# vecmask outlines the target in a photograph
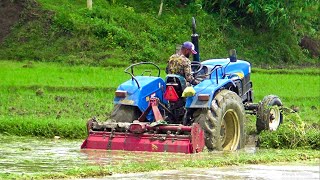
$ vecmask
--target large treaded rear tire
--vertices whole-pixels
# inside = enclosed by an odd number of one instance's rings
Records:
[[[281,105],[282,107],[282,103],[278,96],[274,95],[268,95],[263,98],[263,99],[259,104],[257,113],[256,128],[258,133],[259,133],[264,130],[269,130],[273,131],[277,129],[282,122],[283,120],[283,116],[281,111],[280,110]]]
[[[132,120],[137,120],[141,114],[140,110],[136,107],[135,106],[131,106],[118,104],[116,105],[115,105],[110,117],[110,118],[116,122],[126,122],[131,123],[134,121]]]
[[[235,93],[231,91],[227,90],[221,90],[215,97],[212,102],[210,110],[197,110],[194,115],[195,119],[195,122],[199,123],[203,129],[205,133],[205,143],[208,150],[229,150],[233,151],[245,147],[245,134],[244,130],[245,122],[245,111],[242,102],[241,98]]]

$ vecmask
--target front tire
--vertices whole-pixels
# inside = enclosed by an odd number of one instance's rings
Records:
[[[244,148],[245,142],[244,124],[245,120],[245,113],[241,98],[235,93],[231,91],[227,90],[221,90],[215,97],[212,102],[209,110],[197,110],[194,115],[195,119],[195,122],[199,123],[203,129],[205,133],[205,143],[208,150],[229,150],[233,151],[242,148]]]
[[[257,132],[259,133],[264,130],[267,130],[274,131],[279,127],[283,120],[283,116],[281,111],[280,109],[282,105],[282,103],[278,96],[272,95],[268,95],[263,98],[263,99],[259,104],[257,114],[257,119],[256,124]]]

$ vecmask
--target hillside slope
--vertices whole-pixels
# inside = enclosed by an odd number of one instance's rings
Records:
[[[4,0],[0,2],[0,26],[1,24],[0,33],[0,44],[3,40],[5,36],[6,37],[10,32],[13,25],[18,22],[20,16],[20,12],[22,11],[24,7],[23,7],[25,3],[20,2],[18,3],[13,3],[9,0]]]
[[[73,64],[83,64],[104,66],[115,65],[121,65],[141,61],[151,61],[161,63],[165,63],[167,59],[175,50],[177,45],[190,39],[191,29],[191,17],[196,16],[198,32],[200,36],[200,45],[201,59],[221,57],[226,57],[229,49],[233,48],[237,49],[239,59],[245,59],[256,65],[264,67],[275,66],[285,66],[289,64],[302,65],[314,65],[319,62],[319,41],[309,37],[302,45],[299,40],[307,34],[294,34],[292,27],[284,25],[271,29],[263,29],[236,23],[227,18],[215,13],[210,14],[191,3],[185,4],[180,1],[168,1],[164,6],[162,15],[158,16],[160,2],[149,0],[141,2],[137,0],[128,1],[124,0],[115,1],[95,0],[91,11],[86,8],[85,2],[66,0],[40,0],[36,1],[30,0],[13,1],[9,0],[2,0],[0,6],[0,21],[3,28],[0,32],[0,59],[47,61],[52,61]],[[13,15],[9,17],[10,11]],[[315,54],[310,51],[315,50]]]

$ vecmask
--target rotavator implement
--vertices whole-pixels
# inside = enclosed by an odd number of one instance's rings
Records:
[[[114,107],[110,120],[102,123],[93,118],[87,124],[88,136],[81,146],[82,149],[93,149],[139,151],[192,153],[201,152],[205,147],[209,150],[235,150],[245,147],[245,124],[246,120],[245,113],[257,114],[256,128],[258,132],[265,130],[276,130],[282,121],[282,114],[280,110],[282,103],[276,95],[268,95],[258,103],[253,103],[253,85],[250,79],[251,67],[249,63],[243,60],[237,60],[235,50],[231,50],[229,58],[219,59],[211,59],[200,62],[199,53],[194,56],[191,65],[193,76],[202,82],[192,87],[193,93],[184,93],[187,89],[191,92],[184,77],[174,74],[168,74],[163,80],[160,76],[160,69],[156,64],[149,62],[143,62],[130,65],[125,71],[131,78],[119,86],[115,92]],[[157,72],[157,76],[145,75],[146,70],[140,75],[136,75],[135,70],[140,65],[152,66]],[[195,30],[195,21],[193,17],[193,33],[191,38],[198,53],[198,36]],[[186,98],[181,96],[186,94]]]

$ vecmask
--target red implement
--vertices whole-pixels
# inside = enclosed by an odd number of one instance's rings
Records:
[[[125,132],[119,132],[112,130],[108,131],[96,131],[92,130],[90,131],[87,139],[83,143],[81,147],[83,149],[95,149],[114,150],[137,151],[162,152],[190,153],[194,153],[201,152],[204,147],[204,133],[200,125],[195,123],[191,126],[173,125],[164,125],[153,127],[146,123],[132,123],[129,127]]]

